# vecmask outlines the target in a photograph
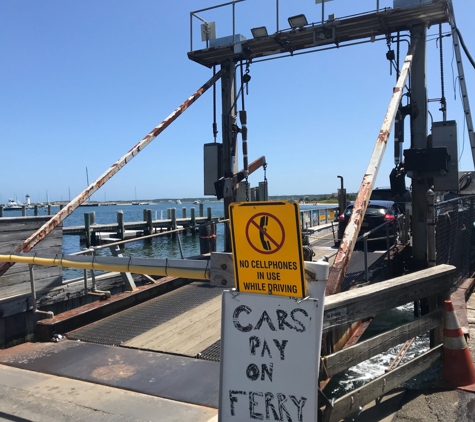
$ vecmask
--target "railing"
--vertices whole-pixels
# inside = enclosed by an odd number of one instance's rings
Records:
[[[206,48],[210,47],[209,46],[209,41],[213,38],[210,33],[212,29],[211,28],[211,22],[208,22],[196,14],[199,13],[219,8],[230,5],[232,6],[232,24],[233,30],[232,35],[233,43],[234,45],[235,33],[235,20],[236,22],[235,13],[235,5],[245,0],[234,0],[229,2],[222,4],[201,9],[190,12],[190,51],[193,51],[193,17],[203,22],[205,36],[203,41],[206,41]]]
[[[84,295],[91,295],[98,296],[103,299],[111,297],[110,291],[97,290],[95,262],[97,269],[102,265],[115,265],[107,260],[108,256],[97,256],[97,251],[109,249],[113,257],[126,259],[130,268],[134,267],[135,263],[144,260],[123,257],[119,247],[128,243],[136,242],[137,238],[118,240],[114,238],[103,239],[107,244],[96,246],[91,246],[80,251],[66,255],[57,255],[53,258],[49,255],[42,256],[37,254],[11,255],[1,255],[0,262],[6,262],[10,259],[15,262],[27,263],[29,267],[32,303],[33,311],[37,313],[43,313],[50,318],[55,315],[51,312],[45,312],[37,309],[37,298],[34,271],[34,265],[49,265],[73,268],[83,268]],[[178,271],[187,272],[199,279],[209,279],[208,265],[205,261],[184,260],[180,236],[177,236],[181,258],[184,264],[180,266],[180,259],[167,259],[149,260],[150,262],[154,261],[155,268],[160,276],[173,275]],[[186,227],[153,234],[141,236],[139,240],[150,240],[156,237],[174,235],[187,231]],[[135,282],[129,271],[119,271],[123,279],[125,288],[131,291],[136,290]],[[151,282],[157,281],[136,267],[134,273],[140,274]],[[75,257],[85,256],[90,256],[91,265],[87,265],[87,261],[78,261]],[[89,289],[89,282],[88,271],[90,270],[92,285]],[[226,224],[229,220],[223,220],[218,222]],[[42,260],[41,264],[34,263]],[[19,259],[14,260],[15,256]]]
[[[369,239],[370,235],[384,227],[386,227],[386,234],[385,238],[386,242],[386,254],[389,256],[390,251],[397,246],[398,241],[404,246],[408,240],[408,220],[404,214],[397,215],[398,233],[397,232],[398,238],[395,237],[394,241],[391,244],[391,238],[390,225],[395,223],[394,222],[388,221],[358,237],[356,241],[358,242],[363,241],[365,281],[369,281],[369,276],[368,255],[369,251],[368,246],[368,242],[379,240],[382,238],[374,239]],[[325,256],[329,259],[336,255],[337,251],[334,252]],[[335,244],[340,240],[335,237],[335,231],[333,227],[332,228]],[[307,211],[301,211],[302,213]]]
[[[458,283],[462,282],[464,278],[468,278],[473,270],[472,266],[475,261],[475,196],[471,195],[453,199],[435,204],[435,213],[436,263],[454,265],[457,269],[456,279]]]
[[[429,350],[399,367],[395,366],[383,375],[333,401],[328,399],[324,400],[326,404],[324,411],[324,421],[340,421],[341,419],[360,412],[363,406],[380,397],[431,366],[441,359],[442,349],[439,330],[443,323],[442,301],[448,298],[453,285],[453,277],[457,268],[447,265],[441,265],[428,269],[368,286],[333,295],[326,298],[323,322],[324,335],[330,335],[333,330],[374,316],[399,306],[429,297],[437,298],[428,302],[438,304],[431,308],[429,313],[409,323],[347,348],[321,357],[320,380],[323,381],[391,348],[430,331],[433,340]]]
[[[300,216],[302,232],[308,231],[310,229],[317,226],[328,223],[335,220],[336,214],[336,207],[330,207],[328,208],[319,208],[304,210],[300,210]]]
[[[379,230],[384,227],[386,228],[386,253],[389,258],[391,248],[396,247],[398,240],[396,236],[400,233],[402,236],[401,243],[405,244],[407,240],[405,224],[405,216],[401,213],[396,219],[398,227],[397,233],[394,233],[395,237],[394,241],[391,245],[391,240],[390,225],[395,223],[388,221],[365,233],[357,238],[357,242],[362,240],[364,245],[364,261],[365,277],[365,281],[369,281],[368,266],[368,239],[371,234]]]

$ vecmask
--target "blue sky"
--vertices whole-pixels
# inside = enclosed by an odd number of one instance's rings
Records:
[[[212,71],[189,60],[186,53],[190,50],[190,12],[218,4],[215,0],[182,0],[173,2],[162,0],[1,0],[0,5],[0,140],[2,161],[0,167],[0,203],[12,197],[21,201],[28,192],[33,202],[52,200],[69,200],[86,188],[86,166],[90,183],[102,174],[213,75]],[[267,157],[270,195],[334,193],[340,185],[337,175],[343,175],[348,192],[356,192],[359,188],[391,97],[396,75],[390,75],[384,41],[253,64],[250,71],[252,78],[245,101],[248,115],[250,162],[263,154]],[[203,197],[203,144],[212,142],[212,94],[210,90],[95,194],[95,200],[148,199],[176,197]],[[451,38],[444,38],[445,91],[448,103],[448,119],[458,121],[460,170],[473,170],[473,161],[464,124]],[[276,29],[276,0],[248,0],[236,5],[236,31],[251,39],[250,28],[265,25],[272,34]],[[288,28],[287,17],[304,12],[310,22],[320,22],[322,8],[312,0],[279,0],[279,29]],[[475,4],[472,0],[454,0],[457,23],[470,53],[475,57],[475,34],[473,27]],[[341,17],[376,9],[376,0],[335,0],[325,4],[325,13]],[[440,98],[439,53],[435,40],[428,43],[427,73],[429,98]],[[218,38],[232,34],[231,7],[200,13],[205,20],[216,21]],[[393,165],[392,135],[375,186],[389,186],[389,173]],[[475,71],[462,52],[468,92],[475,90]],[[199,21],[195,20],[193,37],[194,49],[204,48],[199,35]],[[431,103],[429,108],[435,121],[442,119],[438,103]],[[263,172],[259,170],[249,178],[253,186],[263,179]],[[392,7],[393,0],[380,0],[380,7]],[[438,33],[438,26],[428,29],[429,38]],[[406,54],[404,43],[400,55]]]

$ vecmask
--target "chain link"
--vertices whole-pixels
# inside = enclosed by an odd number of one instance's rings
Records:
[[[443,55],[443,41],[442,28],[442,24],[439,24],[439,31],[440,53],[440,63],[441,85],[441,105],[440,112],[441,110],[443,112],[445,117],[446,107],[445,91],[444,80],[444,76]]]

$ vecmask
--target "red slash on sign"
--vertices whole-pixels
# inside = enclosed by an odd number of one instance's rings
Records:
[[[285,236],[285,231],[282,223],[273,214],[262,212],[251,217],[246,226],[246,237],[250,246],[256,251],[262,254],[273,254],[280,250],[284,244]]]

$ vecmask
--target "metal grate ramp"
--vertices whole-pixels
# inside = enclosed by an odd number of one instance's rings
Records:
[[[344,279],[342,283],[342,291],[344,291],[351,287],[351,286],[356,279],[365,273],[364,252],[355,250],[352,256]],[[373,265],[387,253],[384,252],[368,252],[367,257],[367,262],[369,269]]]
[[[178,318],[183,314],[188,315],[190,311],[203,305],[219,297],[222,292],[222,288],[210,286],[207,282],[196,281],[177,289],[121,312],[66,334],[68,339],[100,344],[118,346],[124,345],[147,332],[155,329],[159,326]],[[138,347],[149,350],[158,350],[145,347]],[[211,320],[207,325],[212,325]],[[210,344],[217,340],[215,338]]]
[[[209,361],[220,362],[221,342],[221,340],[218,340],[210,346],[198,354],[197,358],[200,359]]]

